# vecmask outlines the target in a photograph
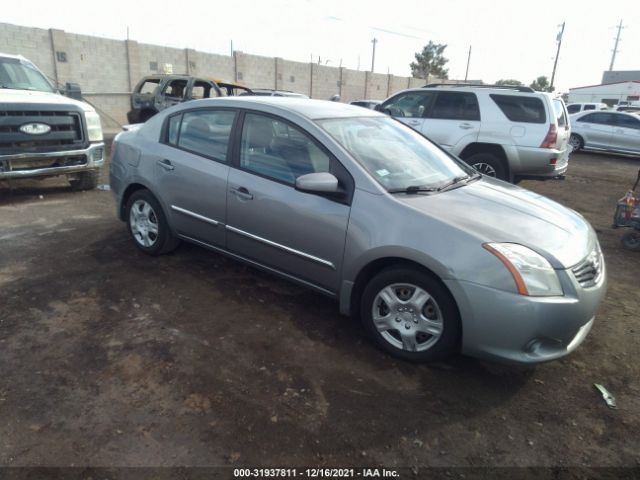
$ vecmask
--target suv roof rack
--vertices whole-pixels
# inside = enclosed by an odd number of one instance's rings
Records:
[[[435,83],[423,85],[422,89],[423,88],[432,88],[436,87],[445,86],[455,88],[465,87],[484,88],[488,88],[509,89],[518,91],[522,92],[533,93],[536,91],[530,87],[525,86],[509,85],[501,85],[479,84],[457,84]]]

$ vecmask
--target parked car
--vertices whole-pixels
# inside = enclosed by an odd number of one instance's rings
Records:
[[[377,105],[379,105],[383,102],[379,100],[358,100],[350,102],[351,105],[354,105],[370,109],[375,109]]]
[[[640,114],[634,113],[611,111],[599,111],[597,112],[582,112],[570,116],[572,131],[570,139],[570,144],[573,151],[577,151],[583,149],[603,151],[626,154],[640,154]]]
[[[176,104],[191,100],[221,96],[222,92],[214,81],[187,75],[162,75],[145,76],[137,84],[131,96],[131,110],[126,114],[129,124],[143,123],[159,112]]]
[[[434,84],[402,91],[385,100],[377,109],[394,117],[425,135],[484,174],[504,180],[517,181],[522,178],[563,178],[568,166],[570,129],[564,103],[561,98],[547,93],[535,92],[530,87],[479,85],[444,85]]]
[[[378,346],[399,357],[417,361],[435,360],[458,350],[470,355],[527,364],[556,359],[573,351],[587,335],[606,287],[605,263],[594,230],[581,215],[539,195],[480,174],[415,131],[375,111],[328,101],[274,98],[250,96],[213,99],[166,109],[135,131],[122,132],[115,138],[109,179],[116,199],[117,216],[124,221],[136,247],[153,256],[174,250],[183,239],[294,281],[338,300],[341,313],[359,315],[367,332]]]
[[[98,183],[100,169],[104,161],[104,144],[100,118],[92,106],[84,102],[61,95],[38,68],[24,57],[0,53],[0,180],[66,175],[73,190],[94,189]],[[77,85],[67,84],[66,90],[81,99],[81,92]]]
[[[251,89],[251,92],[240,93],[240,96],[254,95],[255,96],[265,96],[288,97],[305,98],[309,98],[308,96],[303,94],[297,93],[291,91],[268,89]]]
[[[567,111],[569,115],[583,111],[592,110],[608,110],[609,106],[604,103],[581,103],[570,103],[566,105]]]

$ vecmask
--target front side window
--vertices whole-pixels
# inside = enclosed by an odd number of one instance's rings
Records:
[[[580,111],[580,105],[574,104],[570,105],[568,105],[567,108],[568,113],[571,114],[576,113]]]
[[[139,91],[140,94],[150,94],[154,93],[159,84],[159,79],[148,79],[140,86]]]
[[[595,110],[595,105],[591,105],[593,104],[589,105],[585,105],[584,108],[585,111],[590,110]]]
[[[540,98],[528,96],[518,95],[491,94],[489,95],[508,119],[515,122],[532,123],[546,123],[546,115],[544,105]]]
[[[404,93],[392,98],[389,102],[382,105],[382,111],[383,111],[394,117],[422,118],[427,114],[435,96],[433,92],[414,91]]]
[[[440,92],[437,96],[432,108],[428,116],[432,118],[457,120],[480,121],[480,112],[476,95],[468,92]]]
[[[34,65],[27,61],[21,59],[7,58],[0,58],[0,88],[38,91],[49,92],[53,92],[53,88],[44,76]]]
[[[331,162],[330,158],[305,132],[282,120],[259,114],[247,113],[244,120],[241,143],[240,156],[240,166],[244,169],[278,181],[294,184],[297,177],[310,173],[330,171]]]
[[[232,128],[236,112],[227,110],[196,110],[169,118],[168,141],[182,149],[226,163],[229,142]]]
[[[377,181],[389,191],[402,190],[413,187],[437,188],[457,178],[468,176],[471,170],[463,167],[421,135],[410,128],[390,118],[370,117],[320,119],[316,122],[350,153],[369,173]]]
[[[578,122],[582,122],[598,124],[607,125],[611,126],[615,123],[615,119],[613,115],[608,113],[595,112],[597,113],[592,113],[584,116],[578,119]]]

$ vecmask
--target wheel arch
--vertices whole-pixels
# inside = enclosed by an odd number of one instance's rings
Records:
[[[376,275],[384,269],[394,266],[409,268],[414,268],[428,275],[438,282],[442,287],[450,296],[459,314],[461,313],[455,297],[440,276],[432,269],[419,262],[402,257],[396,256],[387,256],[372,260],[361,268],[355,278],[348,299],[348,305],[342,305],[341,312],[358,317],[360,308],[360,299],[368,282]]]
[[[474,142],[466,146],[459,155],[461,159],[466,161],[467,159],[476,154],[483,153],[491,154],[497,157],[503,166],[508,177],[512,174],[508,159],[505,151],[501,145],[481,142]]]
[[[136,192],[142,190],[148,190],[156,199],[159,202],[163,209],[167,210],[166,209],[161,200],[153,191],[153,190],[146,185],[140,182],[133,182],[128,185],[123,192],[118,209],[118,216],[121,221],[126,221],[126,206],[130,197]]]

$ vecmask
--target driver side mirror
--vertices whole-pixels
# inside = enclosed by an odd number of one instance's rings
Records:
[[[66,82],[65,86],[62,90],[62,94],[70,98],[77,100],[82,100],[82,94],[80,85],[78,83]]]
[[[311,173],[299,176],[295,182],[295,187],[297,190],[314,193],[339,193],[338,179],[333,174],[326,172],[317,172],[315,173]]]

